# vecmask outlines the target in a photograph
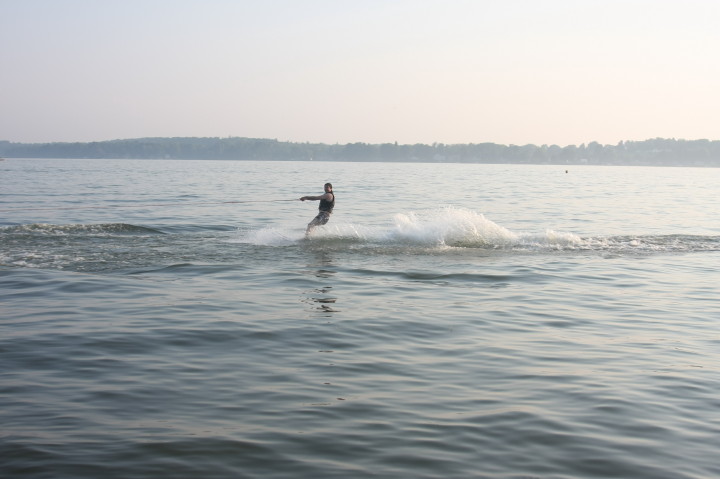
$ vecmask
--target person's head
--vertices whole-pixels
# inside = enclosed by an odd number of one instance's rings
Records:
[[[325,193],[326,192],[331,192],[333,188],[331,183],[326,183],[324,186]]]

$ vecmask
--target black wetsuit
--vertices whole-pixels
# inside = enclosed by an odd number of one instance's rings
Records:
[[[335,197],[334,193],[330,193],[334,196],[333,197],[331,201],[328,201],[324,199],[320,200],[319,209],[319,211],[323,212],[332,213],[335,203]]]

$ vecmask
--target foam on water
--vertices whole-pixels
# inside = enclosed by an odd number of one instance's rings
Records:
[[[515,232],[488,219],[484,215],[465,208],[446,207],[415,212],[397,213],[392,217],[392,223],[386,226],[369,226],[346,223],[332,223],[316,229],[310,236],[310,241],[337,244],[358,244],[369,248],[393,246],[423,247],[437,250],[457,248],[539,252],[556,251],[586,251],[628,253],[715,251],[720,249],[720,236],[670,235],[628,236],[629,235],[583,237],[574,233],[549,229],[539,232]],[[272,226],[242,231],[232,241],[263,246],[281,247],[303,244],[305,239],[304,230],[293,227]]]
[[[424,254],[435,254],[447,251],[495,251],[505,253],[539,254],[563,252],[587,252],[603,254],[642,254],[687,253],[720,250],[720,236],[682,235],[652,235],[580,236],[574,233],[549,229],[536,232],[515,232],[487,218],[482,214],[465,208],[446,207],[436,209],[395,213],[386,225],[369,225],[344,222],[332,222],[316,229],[306,239],[304,227],[279,225],[256,228],[248,227],[231,232],[215,228],[195,229],[181,228],[176,232],[165,233],[156,227],[119,223],[58,225],[41,223],[0,227],[0,264],[19,267],[66,269],[86,271],[107,267],[159,264],[163,265],[190,262],[205,264],[228,261],[236,249],[223,249],[233,243],[283,248],[306,247],[371,253],[386,252]]]
[[[440,246],[486,247],[495,247],[517,243],[517,235],[505,228],[487,219],[482,215],[470,210],[449,207],[416,213],[412,212],[407,214],[396,214],[394,218],[394,227],[390,234],[393,238],[412,243],[433,244]]]
[[[83,236],[96,235],[107,236],[121,234],[163,234],[159,230],[151,228],[122,223],[94,224],[68,224],[64,225],[41,223],[34,223],[34,224],[0,227],[0,234],[15,235],[25,234],[30,235],[60,236],[77,235]]]
[[[419,246],[437,249],[452,248],[507,249],[533,247],[556,248],[574,247],[584,242],[578,235],[549,230],[543,233],[516,233],[488,219],[484,215],[465,208],[445,207],[415,212],[397,213],[392,217],[392,223],[386,226],[370,226],[347,223],[332,223],[316,229],[309,238],[314,241],[352,243],[357,243],[369,246]],[[306,239],[303,230],[297,228],[272,226],[253,230],[240,231],[236,241],[265,246],[290,246]]]
[[[316,229],[309,238],[313,241],[338,245],[360,245],[368,248],[394,246],[422,247],[437,250],[451,248],[486,249],[516,251],[589,251],[626,253],[630,252],[643,253],[712,251],[720,250],[720,237],[677,234],[632,236],[627,235],[582,237],[574,233],[548,229],[540,232],[515,232],[487,218],[482,214],[465,208],[445,207],[435,209],[396,213],[389,224],[382,226],[335,222]],[[59,225],[43,223],[0,227],[0,234],[6,246],[25,244],[29,238],[63,238],[69,239],[111,238],[164,234],[161,230],[152,227],[121,223]],[[228,241],[262,246],[283,247],[305,244],[306,238],[302,227],[276,225],[240,230]],[[58,252],[47,251],[45,255],[36,250],[10,260],[9,251],[4,251],[4,262],[27,266],[47,263],[48,258]],[[38,255],[46,260],[38,262]]]

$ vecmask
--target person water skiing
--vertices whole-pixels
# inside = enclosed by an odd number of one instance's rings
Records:
[[[317,196],[304,196],[298,199],[303,202],[307,200],[320,201],[319,206],[319,214],[307,225],[306,236],[308,236],[312,230],[316,227],[327,223],[333,210],[335,203],[335,197],[333,191],[332,183],[326,183],[324,186],[324,194]]]

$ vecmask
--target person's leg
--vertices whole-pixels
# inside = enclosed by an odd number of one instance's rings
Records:
[[[306,232],[306,236],[310,234],[310,233],[315,227],[326,224],[329,219],[329,214],[325,212],[320,212],[307,226]]]

